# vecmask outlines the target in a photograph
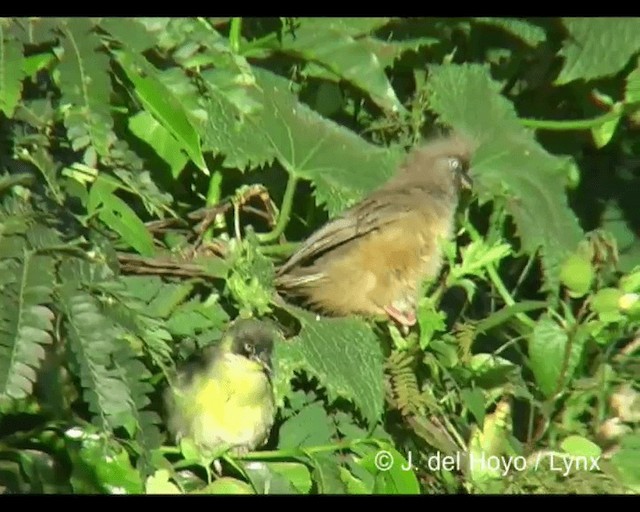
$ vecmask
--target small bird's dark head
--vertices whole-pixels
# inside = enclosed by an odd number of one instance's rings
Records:
[[[445,192],[456,192],[461,188],[471,188],[472,181],[469,175],[470,163],[475,146],[471,139],[459,133],[455,133],[448,136],[433,140],[411,151],[400,171],[403,181],[414,181],[427,184],[435,190],[441,190]]]
[[[270,325],[257,319],[240,319],[235,321],[229,329],[227,334],[233,338],[231,350],[234,354],[240,355],[260,364],[269,374],[272,370],[271,357],[273,351],[274,337],[274,333]]]

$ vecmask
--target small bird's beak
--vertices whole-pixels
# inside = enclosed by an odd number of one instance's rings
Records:
[[[272,371],[272,364],[270,355],[266,352],[262,352],[255,357],[255,361],[259,363],[264,369],[267,374],[271,375]]]
[[[472,189],[473,185],[473,180],[470,175],[470,171],[466,171],[468,172],[464,172],[460,173],[460,182],[463,188],[470,190]]]

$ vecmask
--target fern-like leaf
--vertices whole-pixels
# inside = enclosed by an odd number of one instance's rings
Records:
[[[108,72],[110,59],[105,55],[95,50],[102,44],[100,39],[92,32],[93,26],[87,18],[70,19],[60,27],[64,35],[62,42],[64,53],[59,66],[60,74],[60,86],[64,101],[70,106],[65,117],[65,125],[74,150],[88,149],[84,160],[89,165],[95,165],[95,152],[102,156],[107,155],[115,137],[112,130],[113,122],[110,113],[110,104],[111,84]]]
[[[120,331],[108,318],[104,316],[94,298],[87,293],[76,289],[74,282],[68,282],[62,288],[59,295],[59,303],[65,314],[64,326],[75,372],[79,375],[81,385],[84,390],[83,396],[94,416],[95,423],[104,430],[112,430],[120,426],[126,426],[134,408],[130,390],[119,371],[113,368],[112,359],[121,346]]]
[[[390,385],[391,397],[397,408],[405,417],[414,414],[420,414],[424,411],[424,406],[416,375],[414,371],[414,356],[405,351],[393,351],[386,362],[385,367]]]
[[[0,297],[0,396],[18,399],[31,395],[35,383],[38,369],[45,355],[44,346],[52,343],[53,313],[48,307],[53,291],[53,280],[54,260],[48,256],[38,255],[28,248],[25,240],[23,245],[21,258],[3,261],[3,272],[12,274],[14,278],[0,286],[2,293]]]

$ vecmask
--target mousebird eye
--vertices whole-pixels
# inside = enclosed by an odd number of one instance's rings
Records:
[[[449,166],[452,171],[461,171],[463,166],[461,161],[459,158],[451,157],[448,160],[448,162]]]

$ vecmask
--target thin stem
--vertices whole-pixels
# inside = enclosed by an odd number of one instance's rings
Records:
[[[231,19],[230,28],[229,39],[231,50],[236,54],[240,53],[241,37],[242,17],[234,17]]]
[[[259,251],[264,255],[269,256],[282,256],[286,257],[293,253],[300,244],[297,242],[289,242],[276,245],[263,246],[259,247]]]
[[[614,120],[623,114],[623,110],[622,106],[614,105],[612,110],[600,116],[591,119],[573,120],[548,120],[530,119],[524,118],[520,119],[521,124],[530,128],[556,131],[575,130],[590,130],[610,121]]]
[[[493,264],[491,263],[486,266],[487,273],[493,285],[505,304],[508,306],[512,306],[516,304],[516,302],[504,284]],[[514,316],[525,325],[531,328],[535,325],[535,322],[530,318],[522,313],[518,313]],[[482,237],[472,225],[468,221],[467,226],[467,230],[473,241],[481,241]]]
[[[280,211],[276,225],[271,232],[257,235],[259,240],[264,243],[272,242],[276,240],[281,236],[285,229],[292,211],[293,200],[298,180],[293,174],[290,174],[286,187]]]
[[[237,460],[270,460],[274,459],[302,457],[319,453],[339,451],[352,448],[360,444],[373,444],[380,446],[379,442],[373,439],[359,439],[347,442],[340,442],[333,444],[301,448],[254,452],[234,458]]]

